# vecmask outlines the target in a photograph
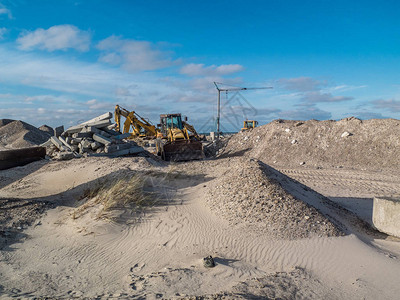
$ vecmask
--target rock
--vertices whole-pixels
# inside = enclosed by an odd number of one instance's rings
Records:
[[[62,151],[64,152],[59,152],[56,156],[57,159],[60,160],[69,160],[74,158],[75,157],[73,153],[74,152],[66,152]]]
[[[346,131],[341,135],[342,138],[350,136],[352,136],[352,134]]]
[[[211,255],[210,256],[203,258],[203,263],[204,267],[209,268],[215,267],[215,262]]]
[[[305,165],[305,162],[301,162],[300,165]]]
[[[291,142],[291,144],[296,144],[297,142],[296,138],[295,140],[294,138]]]

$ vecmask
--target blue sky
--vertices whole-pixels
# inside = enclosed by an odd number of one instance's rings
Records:
[[[273,89],[244,91],[239,96],[232,92],[222,95],[222,128],[227,131],[239,129],[244,118],[255,119],[263,124],[277,118],[292,119],[338,119],[354,116],[364,119],[375,118],[400,118],[400,59],[400,22],[398,17],[400,6],[399,1],[217,1],[106,1],[94,0],[70,1],[0,0],[0,118],[20,119],[37,126],[45,124],[52,126],[63,125],[67,127],[114,109],[116,103],[157,123],[159,113],[182,112],[201,131],[214,130],[217,96],[214,81],[226,84],[220,86],[257,87],[272,86]]]

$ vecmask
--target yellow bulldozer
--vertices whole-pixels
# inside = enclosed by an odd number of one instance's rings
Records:
[[[242,127],[241,131],[246,131],[257,127],[258,123],[258,121],[252,120],[245,120],[243,124],[243,129]]]
[[[178,114],[164,114],[160,115],[160,124],[158,124],[158,128],[159,132],[156,144],[156,148],[157,154],[161,156],[163,160],[172,161],[185,161],[189,160],[202,159],[205,157],[201,138],[197,133],[193,126],[188,123],[186,117],[183,121],[181,114],[177,113]]]

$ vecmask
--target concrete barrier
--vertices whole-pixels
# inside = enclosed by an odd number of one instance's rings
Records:
[[[395,236],[400,238],[400,197],[396,198],[392,197],[375,197],[373,201],[373,224],[376,229],[389,235]]]
[[[0,151],[0,170],[4,170],[18,166],[22,166],[41,159],[44,159],[46,154],[46,147],[31,147],[29,148],[25,148],[9,150],[4,150]]]

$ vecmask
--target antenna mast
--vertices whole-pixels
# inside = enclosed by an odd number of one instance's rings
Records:
[[[220,130],[220,115],[221,111],[220,104],[220,94],[222,90],[222,92],[237,91],[247,90],[266,89],[271,89],[274,87],[256,87],[250,88],[242,87],[222,88],[219,87],[218,84],[221,85],[226,85],[226,84],[215,82],[214,83],[214,84],[218,92],[217,109],[217,139],[219,139],[221,131]]]

